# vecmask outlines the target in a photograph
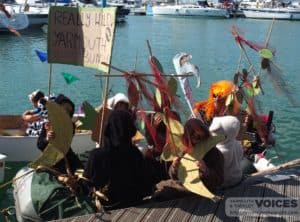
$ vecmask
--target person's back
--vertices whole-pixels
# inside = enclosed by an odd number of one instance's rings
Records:
[[[227,139],[219,143],[216,147],[220,150],[223,155],[224,159],[224,181],[223,186],[225,187],[232,186],[236,184],[241,180],[242,176],[242,172],[241,161],[243,157],[243,150],[242,146],[240,142],[236,140],[236,135],[237,137],[240,127],[240,122],[236,117],[232,116],[226,116],[222,117],[215,117],[213,120],[211,125],[209,129],[212,135],[225,135]]]
[[[142,199],[146,192],[145,177],[147,176],[145,173],[145,163],[142,154],[137,147],[132,144],[131,139],[136,134],[136,128],[132,116],[129,112],[116,110],[111,113],[104,134],[104,147],[96,149],[91,152],[85,169],[84,176],[92,182],[93,186],[105,193],[110,201],[102,203],[105,205],[109,205],[115,207],[122,207],[133,204]]]

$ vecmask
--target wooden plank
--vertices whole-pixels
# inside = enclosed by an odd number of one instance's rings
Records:
[[[285,187],[285,196],[291,198],[300,199],[300,188],[299,190],[300,184],[300,179],[298,176],[297,178],[293,178],[287,181],[286,180]],[[284,220],[288,222],[291,221],[299,221],[299,216],[294,216],[287,215],[283,216]]]
[[[214,202],[211,200],[203,198],[198,198],[200,199],[196,202],[198,203],[195,209],[194,209],[190,218],[189,221],[193,222],[196,221],[211,221],[213,218],[220,202],[221,201],[215,202]]]
[[[149,208],[145,206],[140,206],[142,207],[132,207],[126,210],[118,219],[119,220],[112,220],[115,221],[131,221],[129,222],[138,221],[142,221],[142,220],[145,214],[146,215],[149,210]]]
[[[221,222],[219,221],[232,222],[237,221],[237,218],[235,217],[230,217],[226,215],[225,211],[226,203],[226,199],[230,198],[231,197],[240,197],[244,192],[245,188],[245,184],[243,181],[242,183],[234,187],[228,188],[223,191],[223,198],[221,202],[219,203],[218,207],[215,212],[213,219],[212,217],[212,222]]]
[[[143,219],[143,221],[156,221],[154,222],[166,221],[166,219],[173,209],[178,203],[181,200],[173,200],[171,201],[163,202],[158,204],[156,207],[157,208],[151,208],[149,212],[147,214]]]
[[[284,191],[285,187],[284,182],[285,181],[273,182],[270,180],[266,183],[265,184],[265,190],[264,194],[263,199],[274,198],[280,198],[284,197]],[[260,215],[260,222],[265,222],[270,221],[279,222],[284,221],[281,219],[283,219],[280,215],[276,216],[268,216]]]
[[[167,221],[179,221],[183,222],[188,221],[191,216],[192,215],[194,210],[199,204],[199,197],[190,197],[180,200],[180,201],[175,207],[174,205],[174,209],[170,214],[167,219]]]

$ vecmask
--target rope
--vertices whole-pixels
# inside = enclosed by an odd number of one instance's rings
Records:
[[[10,184],[14,183],[16,180],[20,179],[29,174],[33,172],[34,171],[36,170],[34,169],[32,170],[31,170],[23,174],[22,175],[12,179],[13,180],[10,180],[7,182],[1,185],[0,184],[0,189],[1,189],[9,185]]]
[[[0,213],[3,214],[4,217],[6,222],[11,222],[11,219],[10,221],[9,216],[16,214],[14,213],[16,212],[11,212],[11,209],[15,209],[15,207],[11,206],[12,207],[8,207],[1,210]]]

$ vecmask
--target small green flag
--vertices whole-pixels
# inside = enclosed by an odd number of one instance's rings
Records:
[[[79,78],[73,75],[68,73],[62,72],[62,75],[65,80],[67,84],[70,84],[78,80],[81,80]]]

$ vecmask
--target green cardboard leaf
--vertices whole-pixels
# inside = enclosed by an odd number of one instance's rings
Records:
[[[152,59],[154,64],[158,69],[161,73],[164,73],[163,68],[161,64],[158,59],[154,56],[152,56]]]
[[[168,82],[168,85],[169,91],[171,94],[172,95],[176,95],[177,90],[178,86],[176,79],[173,77],[171,77]]]
[[[260,56],[264,58],[269,59],[273,58],[273,54],[271,50],[267,49],[261,49],[259,52]]]
[[[81,126],[80,124],[79,129],[84,130],[92,130],[94,127],[96,122],[97,114],[97,113],[94,107],[86,101],[84,101],[83,106],[83,108],[85,115],[84,117],[80,117],[79,119],[81,122]]]

